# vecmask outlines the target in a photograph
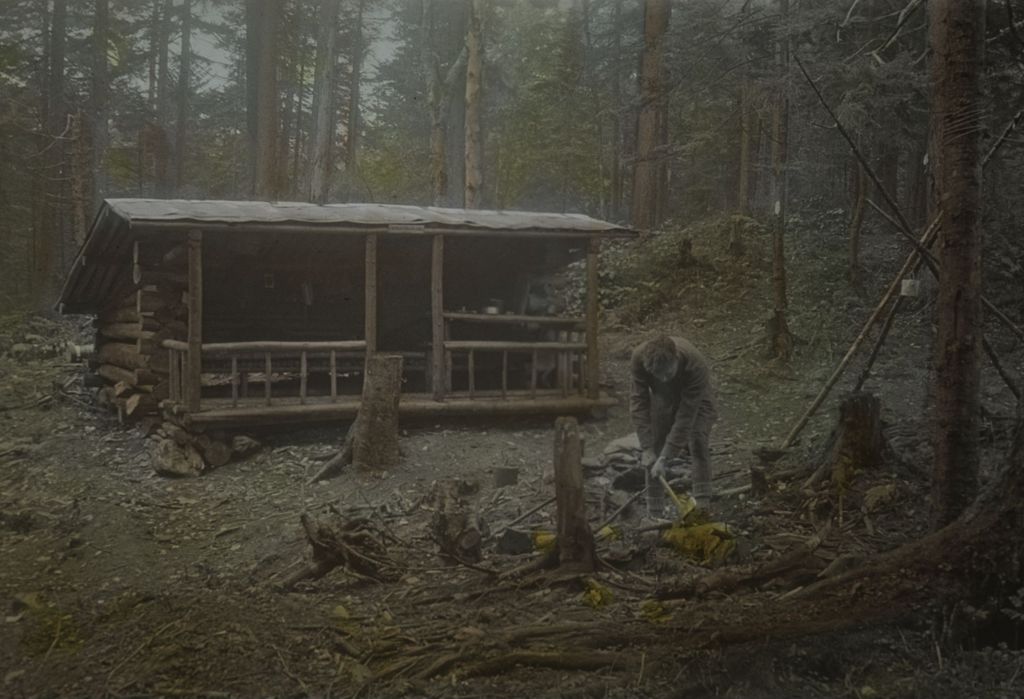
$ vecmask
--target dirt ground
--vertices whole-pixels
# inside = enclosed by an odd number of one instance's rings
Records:
[[[994,638],[957,649],[942,643],[931,621],[788,637],[783,633],[728,643],[714,631],[830,572],[922,535],[927,529],[929,306],[924,302],[902,314],[866,388],[880,395],[893,457],[876,471],[858,474],[842,504],[828,486],[807,492],[800,487],[834,421],[835,399],[811,422],[794,450],[771,469],[798,474],[774,480],[767,496],[737,492],[717,498],[712,513],[739,536],[737,570],[777,560],[814,537],[822,516],[833,521],[829,536],[815,551],[812,565],[753,587],[653,602],[706,576],[709,571],[665,548],[651,549],[652,534],[641,533],[641,508],[632,508],[617,523],[620,540],[599,547],[608,557],[629,562],[591,576],[519,580],[492,574],[512,570],[537,554],[498,555],[490,537],[478,568],[442,563],[428,532],[433,483],[455,477],[478,485],[470,499],[492,535],[554,494],[542,472],[552,459],[551,419],[403,424],[403,467],[380,475],[350,470],[325,483],[306,484],[338,447],[342,425],[255,435],[264,445],[258,453],[193,479],[167,479],[152,473],[144,435],[93,406],[81,382],[81,366],[10,352],[26,333],[70,338],[85,331],[83,321],[7,318],[0,333],[0,543],[0,696],[9,697],[499,697],[1014,697],[1024,695],[1024,654],[1012,638]],[[605,384],[616,396],[626,396],[628,350],[646,334],[666,329],[689,337],[712,358],[722,414],[711,441],[718,492],[729,492],[748,484],[754,449],[777,445],[832,371],[887,280],[905,254],[887,234],[869,235],[865,262],[871,282],[863,297],[847,288],[841,262],[816,259],[822,236],[842,236],[842,226],[798,229],[790,248],[792,325],[800,340],[793,363],[779,367],[760,356],[769,277],[764,263],[726,259],[718,242],[695,241],[695,252],[707,265],[679,272],[690,276],[679,299],[643,329],[621,326],[610,313],[603,340]],[[389,555],[401,566],[393,580],[376,584],[339,570],[285,592],[280,583],[309,559],[299,514],[322,513],[328,504],[349,516],[365,516],[387,534]],[[985,369],[986,462],[996,463],[1007,445],[1013,399],[995,374]],[[623,407],[582,424],[588,460],[598,457],[609,441],[632,432]],[[614,509],[607,483],[589,469],[588,493],[595,523]],[[491,470],[498,466],[518,466],[519,484],[495,489]],[[555,509],[549,505],[521,524],[529,530],[551,528]],[[997,348],[1021,371],[1020,348],[993,330]],[[596,607],[583,603],[596,589],[606,595]]]

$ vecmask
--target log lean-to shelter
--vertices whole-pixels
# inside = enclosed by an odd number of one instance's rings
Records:
[[[581,413],[613,403],[599,388],[598,321],[598,251],[603,238],[635,236],[635,231],[581,215],[435,208],[398,205],[111,199],[103,203],[66,280],[59,302],[62,313],[95,314],[97,331],[93,367],[103,380],[99,398],[127,416],[159,415],[192,430],[352,418],[358,412],[365,358],[375,352],[400,353],[404,358],[401,415],[435,415]],[[583,257],[586,285],[582,316],[559,313],[549,294],[552,274]]]

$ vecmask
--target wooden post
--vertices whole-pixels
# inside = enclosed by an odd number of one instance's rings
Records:
[[[202,263],[202,230],[195,229],[188,232],[188,327],[187,332],[188,346],[187,373],[187,412],[199,412],[201,403],[202,347],[202,318],[203,296]]]
[[[433,394],[434,400],[440,401],[444,399],[445,387],[445,368],[443,286],[444,239],[442,235],[438,234],[433,237],[431,275],[432,331],[432,364]]]
[[[506,398],[508,389],[508,351],[502,351],[502,375],[501,392],[502,398]]]
[[[231,356],[231,376],[232,398],[232,407],[237,407],[238,404],[239,388],[238,363],[237,356]]]
[[[586,378],[588,397],[592,399],[598,399],[599,393],[598,317],[599,311],[598,288],[598,254],[600,246],[600,242],[597,238],[589,240],[586,264],[586,311],[585,316],[586,332]]]
[[[264,386],[265,402],[268,407],[271,403],[271,387],[272,367],[271,354],[267,351],[265,354],[265,377]]]
[[[169,380],[169,400],[175,403],[179,402],[182,397],[180,394],[180,367],[176,350],[168,349]]]
[[[557,517],[557,540],[558,562],[560,567],[568,566],[582,570],[593,570],[595,566],[594,539],[586,518],[584,486],[582,464],[582,444],[576,418],[562,417],[555,422],[554,464]]]
[[[308,365],[307,354],[304,350],[300,355],[300,404],[305,404],[307,395],[308,373]]]
[[[534,348],[531,355],[530,384],[531,398],[536,398],[537,386],[537,376],[538,350]]]
[[[401,355],[376,354],[367,358],[361,404],[353,429],[353,462],[362,468],[375,469],[385,469],[397,466],[400,460],[398,441],[398,421],[403,359]]]
[[[332,402],[336,402],[337,396],[337,370],[336,351],[332,350],[330,352],[330,394]]]
[[[365,329],[366,355],[371,356],[377,349],[377,316],[378,310],[377,306],[378,284],[377,280],[378,262],[378,236],[374,234],[367,234],[365,241]]]

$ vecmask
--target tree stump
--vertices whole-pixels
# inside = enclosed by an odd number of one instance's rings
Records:
[[[884,459],[884,439],[881,428],[880,401],[878,397],[868,393],[854,393],[844,399],[840,406],[838,423],[826,444],[822,459],[815,471],[805,484],[805,488],[811,487],[828,476],[840,492],[845,490],[857,470],[877,467]]]
[[[362,468],[380,470],[398,466],[400,459],[398,440],[398,419],[401,390],[403,359],[400,355],[377,354],[367,358],[360,411],[353,427],[353,462]]]
[[[586,518],[582,463],[582,445],[577,421],[570,417],[563,417],[556,420],[554,454],[557,519],[557,539],[556,550],[559,566],[583,570],[593,570],[596,562],[593,536]]]

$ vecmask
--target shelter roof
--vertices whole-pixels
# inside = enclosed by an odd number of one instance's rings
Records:
[[[109,199],[104,201],[65,281],[60,300],[64,312],[87,312],[97,310],[110,294],[121,289],[124,275],[131,273],[130,263],[133,243],[142,239],[165,236],[173,239],[191,229],[200,229],[206,234],[216,235],[224,232],[286,234],[316,233],[341,235],[375,233],[401,235],[443,233],[447,235],[531,237],[573,239],[597,237],[630,237],[637,233],[628,228],[579,214],[460,209],[389,204],[337,204],[323,205],[293,202],[138,199]]]

